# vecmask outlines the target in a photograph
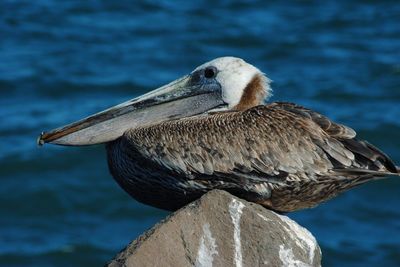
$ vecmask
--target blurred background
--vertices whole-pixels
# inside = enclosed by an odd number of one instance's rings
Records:
[[[398,1],[250,1],[242,2],[220,1],[143,1],[139,3],[124,1],[15,1],[1,0],[0,6],[0,266],[101,266],[132,240],[169,213],[136,203],[113,180],[107,169],[104,146],[78,148],[49,146],[38,148],[35,140],[41,131],[55,128],[139,95],[188,73],[195,67],[216,57],[230,55],[240,57],[260,68],[273,80],[274,100],[292,101],[316,110],[357,130],[358,136],[378,146],[400,164],[400,5]],[[393,178],[360,186],[315,209],[293,213],[288,215],[310,230],[323,248],[323,266],[400,266],[400,179]]]

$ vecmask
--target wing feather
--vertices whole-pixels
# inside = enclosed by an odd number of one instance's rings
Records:
[[[350,139],[356,137],[356,132],[351,128],[344,125],[332,122],[329,118],[311,110],[303,107],[296,104],[285,102],[278,102],[270,104],[277,108],[283,109],[287,111],[291,112],[312,120],[317,124],[327,133],[332,137],[344,139]]]
[[[269,105],[255,107],[245,111],[220,113],[204,116],[200,116],[165,122],[150,126],[131,129],[124,134],[123,138],[138,151],[155,162],[179,173],[186,174],[190,177],[198,176],[205,177],[214,176],[223,179],[230,179],[234,178],[255,181],[276,182],[296,176],[312,180],[319,176],[325,176],[334,175],[335,171],[340,170],[340,174],[346,173],[350,175],[365,169],[366,173],[377,172],[397,172],[392,161],[383,153],[368,143],[354,139],[356,135],[354,130],[346,126],[332,122],[326,117],[313,111],[291,103],[273,103]]]

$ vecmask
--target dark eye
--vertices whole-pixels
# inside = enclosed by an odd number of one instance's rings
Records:
[[[204,71],[204,77],[209,78],[207,79],[214,78],[216,75],[217,71],[215,67],[207,67]]]

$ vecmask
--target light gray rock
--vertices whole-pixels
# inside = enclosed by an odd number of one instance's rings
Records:
[[[121,266],[205,266],[291,266],[295,267],[320,266],[321,258],[321,251],[315,239],[310,232],[292,220],[260,206],[235,197],[224,191],[215,190],[206,194],[200,199],[177,211],[132,242],[106,266],[112,267]]]

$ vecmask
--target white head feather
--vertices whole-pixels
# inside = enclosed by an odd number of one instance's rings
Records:
[[[257,68],[252,65],[247,63],[243,59],[234,57],[220,57],[206,63],[196,68],[194,71],[207,68],[212,66],[216,68],[218,72],[216,79],[220,84],[222,88],[222,97],[225,102],[229,105],[229,108],[236,106],[240,101],[246,87],[252,80],[256,75],[259,75],[263,82],[262,86],[265,91],[266,98],[269,98],[272,94],[272,90],[269,85],[271,81]]]

